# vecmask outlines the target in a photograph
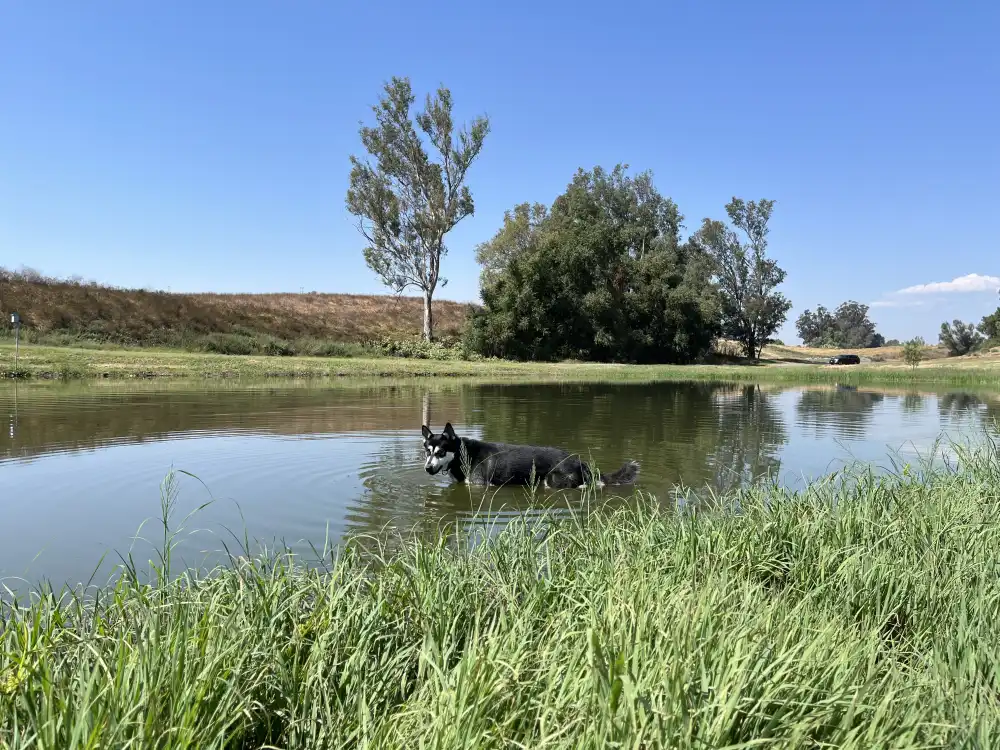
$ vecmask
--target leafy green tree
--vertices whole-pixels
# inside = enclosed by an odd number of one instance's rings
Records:
[[[847,348],[865,348],[878,347],[884,345],[884,338],[876,332],[875,325],[868,317],[869,306],[851,300],[843,303],[831,314],[823,306],[819,306],[814,314],[808,309],[796,320],[796,327],[805,345],[809,346]]]
[[[991,315],[984,316],[979,326],[979,330],[983,336],[987,338],[990,343],[1000,343],[1000,306]]]
[[[976,350],[985,338],[976,328],[974,323],[965,323],[956,319],[950,324],[942,322],[939,338],[940,343],[945,346],[951,356],[961,356]]]
[[[506,249],[491,256],[504,259],[481,288],[483,307],[472,315],[466,341],[470,349],[485,355],[529,360],[580,359],[603,361],[687,362],[708,351],[718,331],[719,303],[711,281],[712,261],[698,245],[678,241],[681,217],[675,204],[656,190],[648,171],[630,178],[624,164],[608,172],[599,167],[589,171],[579,170],[548,212],[522,210],[519,225],[517,208],[498,235]],[[532,216],[539,219],[531,228]]]
[[[884,340],[877,334],[875,325],[868,317],[869,306],[855,301],[851,300],[841,304],[837,309],[834,314],[836,328],[835,337],[838,346],[844,348],[868,348],[881,345]]]
[[[904,362],[913,368],[916,368],[924,358],[924,348],[926,345],[922,337],[916,337],[907,341],[903,345],[903,354]]]
[[[786,319],[791,303],[776,289],[785,279],[787,273],[766,255],[768,227],[774,204],[774,200],[748,201],[735,197],[725,208],[732,224],[745,235],[745,240],[722,222],[705,219],[696,240],[708,250],[715,263],[715,276],[721,293],[723,334],[741,344],[747,357],[758,359],[764,346]]]
[[[424,302],[423,336],[428,342],[433,336],[432,298],[437,286],[448,283],[440,275],[441,257],[446,253],[445,236],[458,222],[474,213],[473,199],[465,181],[467,171],[480,152],[490,128],[488,117],[477,117],[469,128],[456,133],[452,118],[452,96],[448,89],[441,87],[433,98],[428,94],[425,108],[412,119],[410,112],[414,100],[409,79],[394,77],[386,86],[378,104],[373,109],[377,125],[360,127],[361,142],[375,163],[351,156],[350,186],[345,199],[349,212],[358,218],[358,229],[369,245],[363,250],[367,265],[397,294],[413,286],[422,291]],[[432,162],[427,144],[440,155],[440,163]]]
[[[798,318],[795,325],[799,336],[803,341],[804,345],[817,347],[826,345],[829,334],[835,326],[833,315],[823,306],[819,305],[814,313],[807,308]]]
[[[505,271],[513,257],[528,250],[535,240],[535,236],[548,214],[548,208],[543,204],[522,203],[505,212],[503,226],[489,241],[479,244],[476,249],[476,260],[482,267],[480,279],[481,288],[487,286]]]

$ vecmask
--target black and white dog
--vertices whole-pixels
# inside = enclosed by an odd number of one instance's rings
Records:
[[[577,456],[559,448],[491,443],[457,436],[451,424],[447,423],[442,433],[435,435],[426,425],[422,426],[423,443],[426,455],[425,470],[433,476],[446,469],[455,480],[484,485],[525,485],[534,480],[551,489],[581,489],[593,483],[600,487],[632,484],[639,474],[639,464],[632,460],[610,475],[601,474],[595,477],[591,467]],[[469,477],[464,473],[467,467],[471,467]]]

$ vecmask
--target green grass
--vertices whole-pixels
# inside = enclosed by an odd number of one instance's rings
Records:
[[[353,545],[325,567],[307,567],[288,555],[242,559],[209,575],[169,577],[169,536],[148,586],[127,575],[95,600],[39,594],[26,609],[6,610],[0,636],[0,747],[100,748],[504,748],[999,747],[1000,726],[1000,458],[996,450],[960,451],[956,468],[931,472],[907,468],[881,479],[864,470],[791,494],[763,486],[721,499],[714,511],[676,512],[647,498],[538,526],[513,523],[489,543],[471,546],[453,535],[408,538],[378,554]]]
[[[496,381],[624,381],[707,380],[744,382],[874,384],[894,385],[939,384],[962,386],[1000,386],[1000,363],[978,366],[938,364],[913,369],[880,365],[841,367],[803,365],[785,366],[763,363],[759,365],[624,365],[589,363],[519,363],[495,360],[479,361],[416,359],[399,357],[337,358],[268,356],[243,356],[142,349],[82,349],[40,346],[22,347],[17,374],[14,370],[14,346],[0,343],[0,376],[34,378],[250,378],[401,377],[449,377]]]

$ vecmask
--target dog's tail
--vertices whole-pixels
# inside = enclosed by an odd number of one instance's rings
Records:
[[[602,484],[606,486],[618,486],[631,484],[635,482],[639,474],[640,466],[637,461],[632,460],[627,462],[618,470],[608,475],[601,474],[600,479]]]

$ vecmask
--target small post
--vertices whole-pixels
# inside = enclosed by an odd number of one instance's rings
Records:
[[[19,340],[20,318],[18,312],[11,312],[10,321],[14,328],[15,332],[15,348],[14,371],[14,376],[17,377],[18,369],[19,347]]]

